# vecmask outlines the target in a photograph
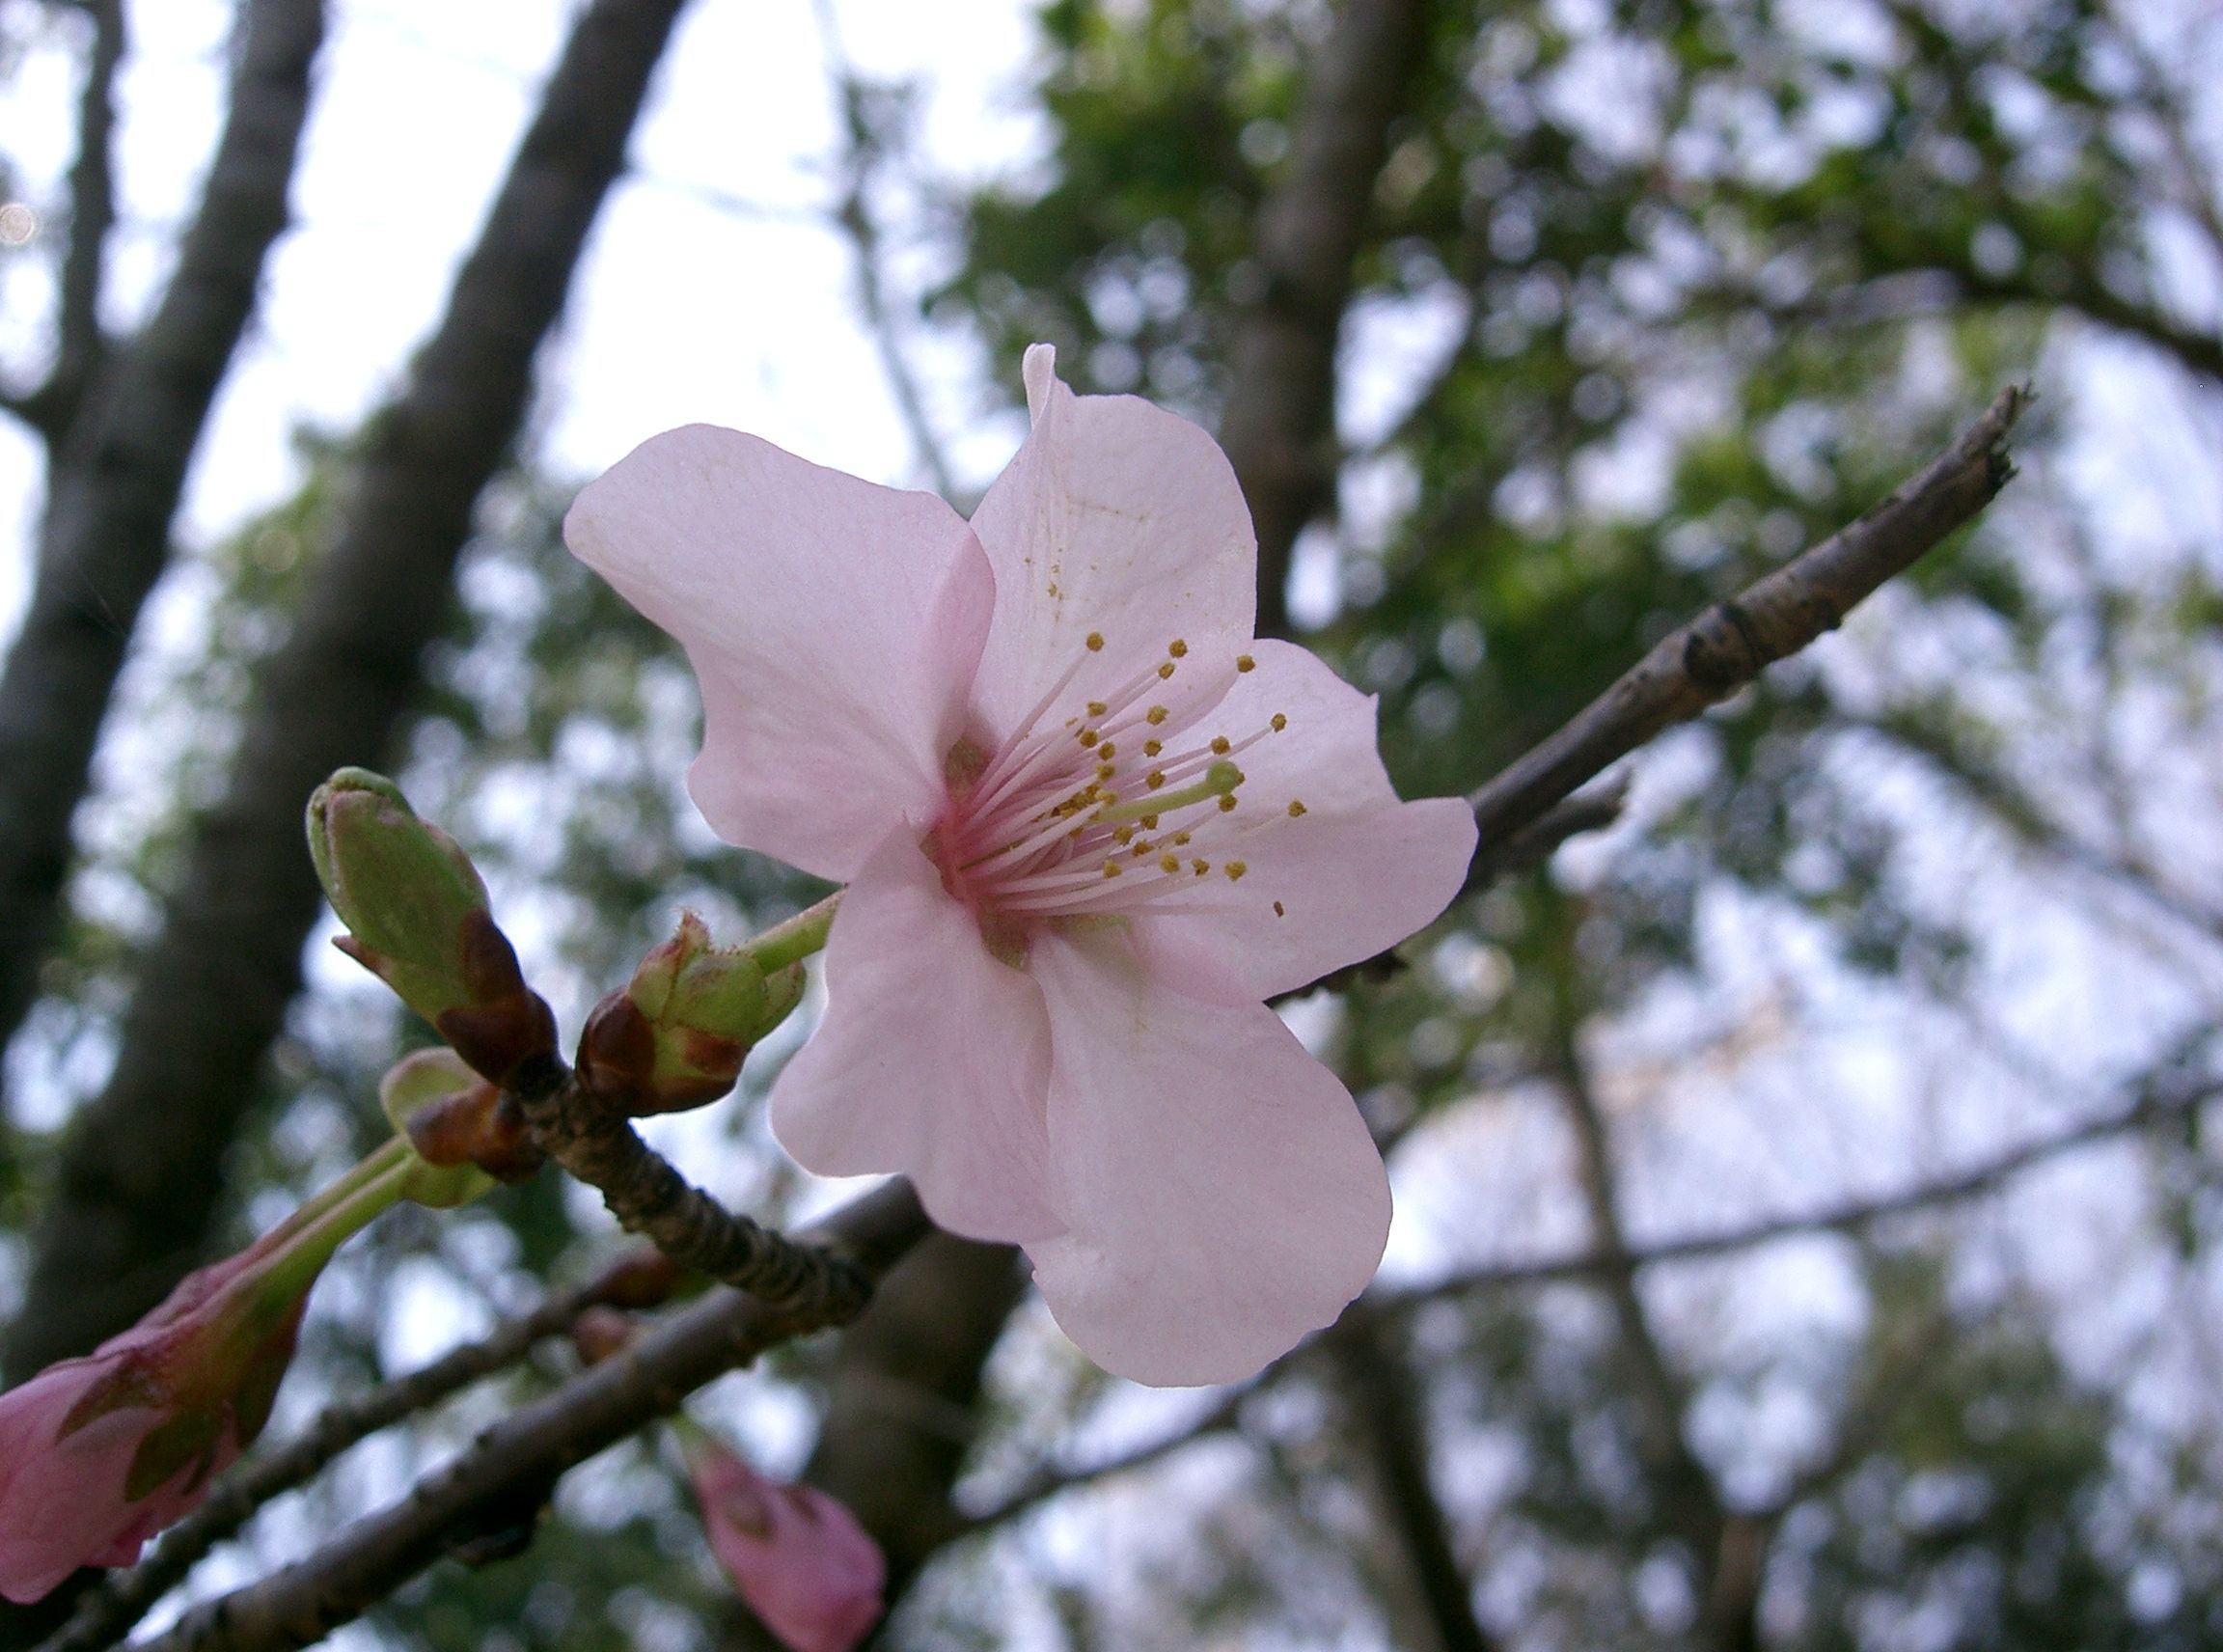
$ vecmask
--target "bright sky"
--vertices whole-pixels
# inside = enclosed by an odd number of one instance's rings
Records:
[[[816,21],[806,1],[694,0],[632,151],[639,169],[612,197],[582,272],[550,380],[549,445],[556,461],[589,475],[653,431],[698,418],[753,429],[815,459],[886,481],[916,482],[915,459],[854,307],[848,246],[819,219],[837,127]],[[263,316],[220,404],[188,496],[184,536],[198,541],[284,492],[295,475],[288,433],[304,422],[351,426],[392,388],[431,325],[576,8],[547,0],[337,0],[294,205],[299,224],[275,253]],[[220,116],[230,0],[141,0],[130,8],[134,52],[124,84],[120,164],[124,211],[108,318],[121,326],[139,315],[165,270],[172,230],[192,207]],[[1037,138],[1017,98],[1032,44],[1023,0],[836,0],[843,45],[867,76],[921,76],[921,131],[934,165],[974,175],[1022,165]],[[72,60],[59,48],[32,55],[0,98],[0,126],[25,175],[13,192],[41,206],[69,157]],[[0,627],[17,623],[39,488],[38,452],[18,429],[0,427]],[[20,364],[36,351],[44,285],[19,259],[0,267],[0,359]],[[991,475],[1019,432],[947,396],[937,408],[965,474]],[[977,396],[976,365],[929,343],[919,358],[936,383]]]

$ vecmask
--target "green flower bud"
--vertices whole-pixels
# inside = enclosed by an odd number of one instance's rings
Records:
[[[512,947],[490,917],[486,889],[469,857],[448,835],[417,816],[394,783],[367,770],[349,768],[337,771],[312,797],[307,813],[308,840],[316,870],[334,909],[351,932],[335,944],[386,981],[402,1000],[433,1025],[480,1074],[504,1085],[523,1062],[555,1054],[555,1028],[548,1007],[526,987]]]
[[[489,1121],[500,1106],[500,1092],[482,1080],[452,1049],[430,1048],[412,1053],[389,1070],[379,1085],[380,1104],[398,1134],[412,1146],[410,1168],[404,1178],[401,1197],[428,1208],[451,1208],[470,1201],[492,1190],[498,1181],[477,1163]]]
[[[765,975],[749,950],[713,948],[706,926],[693,913],[686,913],[672,937],[645,954],[627,988],[605,999],[588,1021],[576,1061],[582,1082],[593,1094],[634,1115],[688,1109],[717,1099],[731,1090],[751,1047],[790,1011],[802,995],[804,979],[799,963]]]

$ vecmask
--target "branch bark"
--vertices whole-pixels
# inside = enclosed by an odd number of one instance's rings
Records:
[[[144,1652],[270,1652],[312,1644],[490,1524],[514,1525],[521,1499],[544,1497],[562,1473],[672,1410],[692,1391],[798,1333],[797,1322],[752,1297],[721,1287],[553,1393],[483,1432],[466,1450],[412,1489],[405,1499],[355,1524],[304,1558],[251,1585],[198,1607],[168,1632],[140,1643]],[[931,1229],[908,1184],[892,1180],[797,1236],[834,1252],[869,1278],[879,1279]]]
[[[535,354],[555,321],[597,210],[618,173],[648,82],[685,0],[596,0],[580,16],[433,337],[419,355],[401,399],[373,423],[352,488],[288,640],[271,662],[223,801],[200,827],[123,1026],[117,1063],[105,1091],[75,1119],[63,1150],[59,1188],[41,1228],[26,1307],[9,1341],[10,1367],[20,1374],[80,1350],[135,1320],[187,1269],[204,1242],[222,1181],[221,1163],[300,977],[300,951],[319,908],[319,892],[299,838],[302,802],[332,768],[391,753],[418,684],[420,654],[444,619],[453,572],[480,492],[508,455],[526,411]]]
[[[1253,252],[1264,279],[1263,294],[1239,317],[1229,348],[1230,387],[1218,433],[1252,511],[1259,548],[1258,632],[1269,637],[1287,633],[1285,585],[1295,538],[1331,499],[1338,459],[1334,427],[1335,359],[1340,327],[1355,286],[1355,263],[1372,214],[1375,185],[1388,152],[1391,127],[1408,107],[1421,70],[1432,10],[1429,0],[1346,0],[1307,69],[1285,171],[1258,209]]]
[[[93,344],[71,335],[95,324],[105,141],[79,162],[77,212],[64,281],[63,333],[55,375],[32,405],[51,429],[48,495],[29,606],[0,679],[0,1046],[14,1032],[37,994],[38,970],[53,937],[71,852],[70,818],[86,790],[98,731],[142,605],[168,559],[170,527],[208,412],[255,305],[265,256],[288,223],[287,199],[325,22],[321,0],[247,0],[241,14],[245,42],[232,82],[230,114],[175,272],[147,326],[76,390],[69,379]],[[85,120],[97,127],[106,115],[94,113],[91,88]],[[99,38],[121,50],[120,30]]]

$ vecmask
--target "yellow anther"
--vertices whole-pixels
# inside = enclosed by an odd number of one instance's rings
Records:
[[[1177,856],[1167,853],[1162,857],[1159,863],[1160,868],[1166,873],[1174,873],[1179,870],[1181,863]]]
[[[1147,787],[1152,790],[1156,790],[1162,787],[1166,782],[1166,777],[1162,770],[1153,770],[1147,775],[1145,783]]]
[[[1115,756],[1116,750],[1114,743],[1109,740],[1105,740],[1098,746],[1097,753],[1099,758],[1107,762],[1111,761]]]
[[[1106,715],[1110,709],[1107,702],[1089,702],[1086,706],[1087,714],[1093,718],[1100,718]]]
[[[1287,726],[1288,720],[1284,714],[1276,712],[1270,720],[1270,727],[1275,731],[1282,731]]]
[[[1136,835],[1137,829],[1134,825],[1127,825],[1116,828],[1112,834],[1116,841],[1123,845],[1132,842]]]
[[[1139,823],[1142,828],[1147,831],[1153,831],[1158,828],[1159,820],[1157,814],[1149,814],[1141,817]]]
[[[1162,705],[1153,705],[1146,711],[1146,722],[1152,726],[1159,726],[1164,724],[1169,716],[1169,709]]]
[[[1294,800],[1289,804],[1287,812],[1292,819],[1304,816],[1307,812],[1305,807],[1301,800]]]
[[[1102,875],[1107,879],[1118,876],[1121,869],[1114,861],[1107,859],[1103,865]]]
[[[1185,657],[1189,650],[1185,640],[1175,639],[1168,646],[1167,652],[1174,659]]]
[[[1158,852],[1160,845],[1155,841],[1146,838],[1136,843],[1130,852],[1133,857],[1139,860]]]
[[[1211,867],[1208,861],[1199,858],[1192,861],[1191,865],[1194,875],[1201,877],[1209,873]]]
[[[1210,742],[1210,749],[1217,755],[1225,755],[1231,750],[1231,742],[1226,736],[1215,736]]]
[[[1255,660],[1251,655],[1242,654],[1237,657],[1236,666],[1239,673],[1248,673],[1255,669]]]
[[[1093,747],[1101,737],[1100,731],[1091,728],[1084,728],[1078,734],[1079,741],[1085,747]]]
[[[1240,880],[1248,870],[1247,863],[1239,860],[1232,860],[1225,863],[1223,868],[1228,878],[1232,882]]]
[[[1236,807],[1236,800],[1231,794],[1221,796],[1219,801],[1219,807],[1221,812],[1232,812]]]
[[[1192,834],[1186,831],[1179,831],[1174,834],[1171,840],[1175,846],[1185,846],[1191,841]]]
[[[1145,757],[1158,757],[1163,752],[1163,742],[1154,739],[1145,741],[1143,751]]]
[[[1101,651],[1105,645],[1104,639],[1101,633],[1092,631],[1085,637],[1085,647],[1090,651]]]
[[[1101,782],[1107,782],[1114,778],[1116,771],[1114,765],[1109,763],[1099,764],[1096,773],[1096,781]]]
[[[1162,679],[1168,679],[1174,673],[1175,667],[1170,660],[1157,667],[1157,675]]]
[[[1286,913],[1283,904],[1278,900],[1273,901],[1273,910],[1277,917],[1285,917]]]

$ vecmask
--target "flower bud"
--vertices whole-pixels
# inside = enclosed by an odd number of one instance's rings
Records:
[[[847,1507],[818,1488],[771,1481],[712,1440],[698,1436],[688,1446],[689,1470],[713,1552],[745,1601],[778,1640],[793,1652],[846,1652],[859,1644],[882,1615],[887,1565],[881,1549]]]
[[[145,1540],[199,1504],[211,1475],[228,1466],[263,1427],[291,1357],[309,1287],[329,1253],[329,1237],[288,1224],[235,1256],[191,1274],[145,1319],[90,1354],[49,1367],[0,1397],[0,1595],[21,1604],[40,1599],[79,1565],[130,1565]]]
[[[347,768],[336,772],[311,798],[306,821],[311,854],[328,898],[351,933],[335,944],[379,977],[432,1025],[478,1072],[500,1086],[525,1062],[555,1056],[555,1027],[547,1005],[526,987],[513,949],[491,919],[485,888],[467,854],[448,835],[417,816],[394,782],[366,770]]]
[[[614,1308],[595,1305],[584,1310],[575,1318],[570,1329],[571,1340],[583,1363],[590,1366],[600,1363],[621,1352],[635,1340],[639,1334],[639,1325],[633,1315]]]
[[[386,1073],[379,1086],[380,1103],[397,1131],[408,1141],[417,1162],[401,1196],[429,1208],[449,1208],[480,1198],[497,1182],[518,1182],[535,1173],[544,1160],[515,1106],[496,1087],[478,1077],[452,1049],[430,1048],[412,1053]]]
[[[576,1064],[583,1084],[592,1094],[634,1115],[683,1110],[715,1100],[731,1090],[751,1047],[787,1014],[802,996],[804,977],[799,964],[765,975],[749,950],[713,948],[706,926],[693,913],[684,913],[673,935],[645,955],[628,986],[598,1004],[582,1034]]]

